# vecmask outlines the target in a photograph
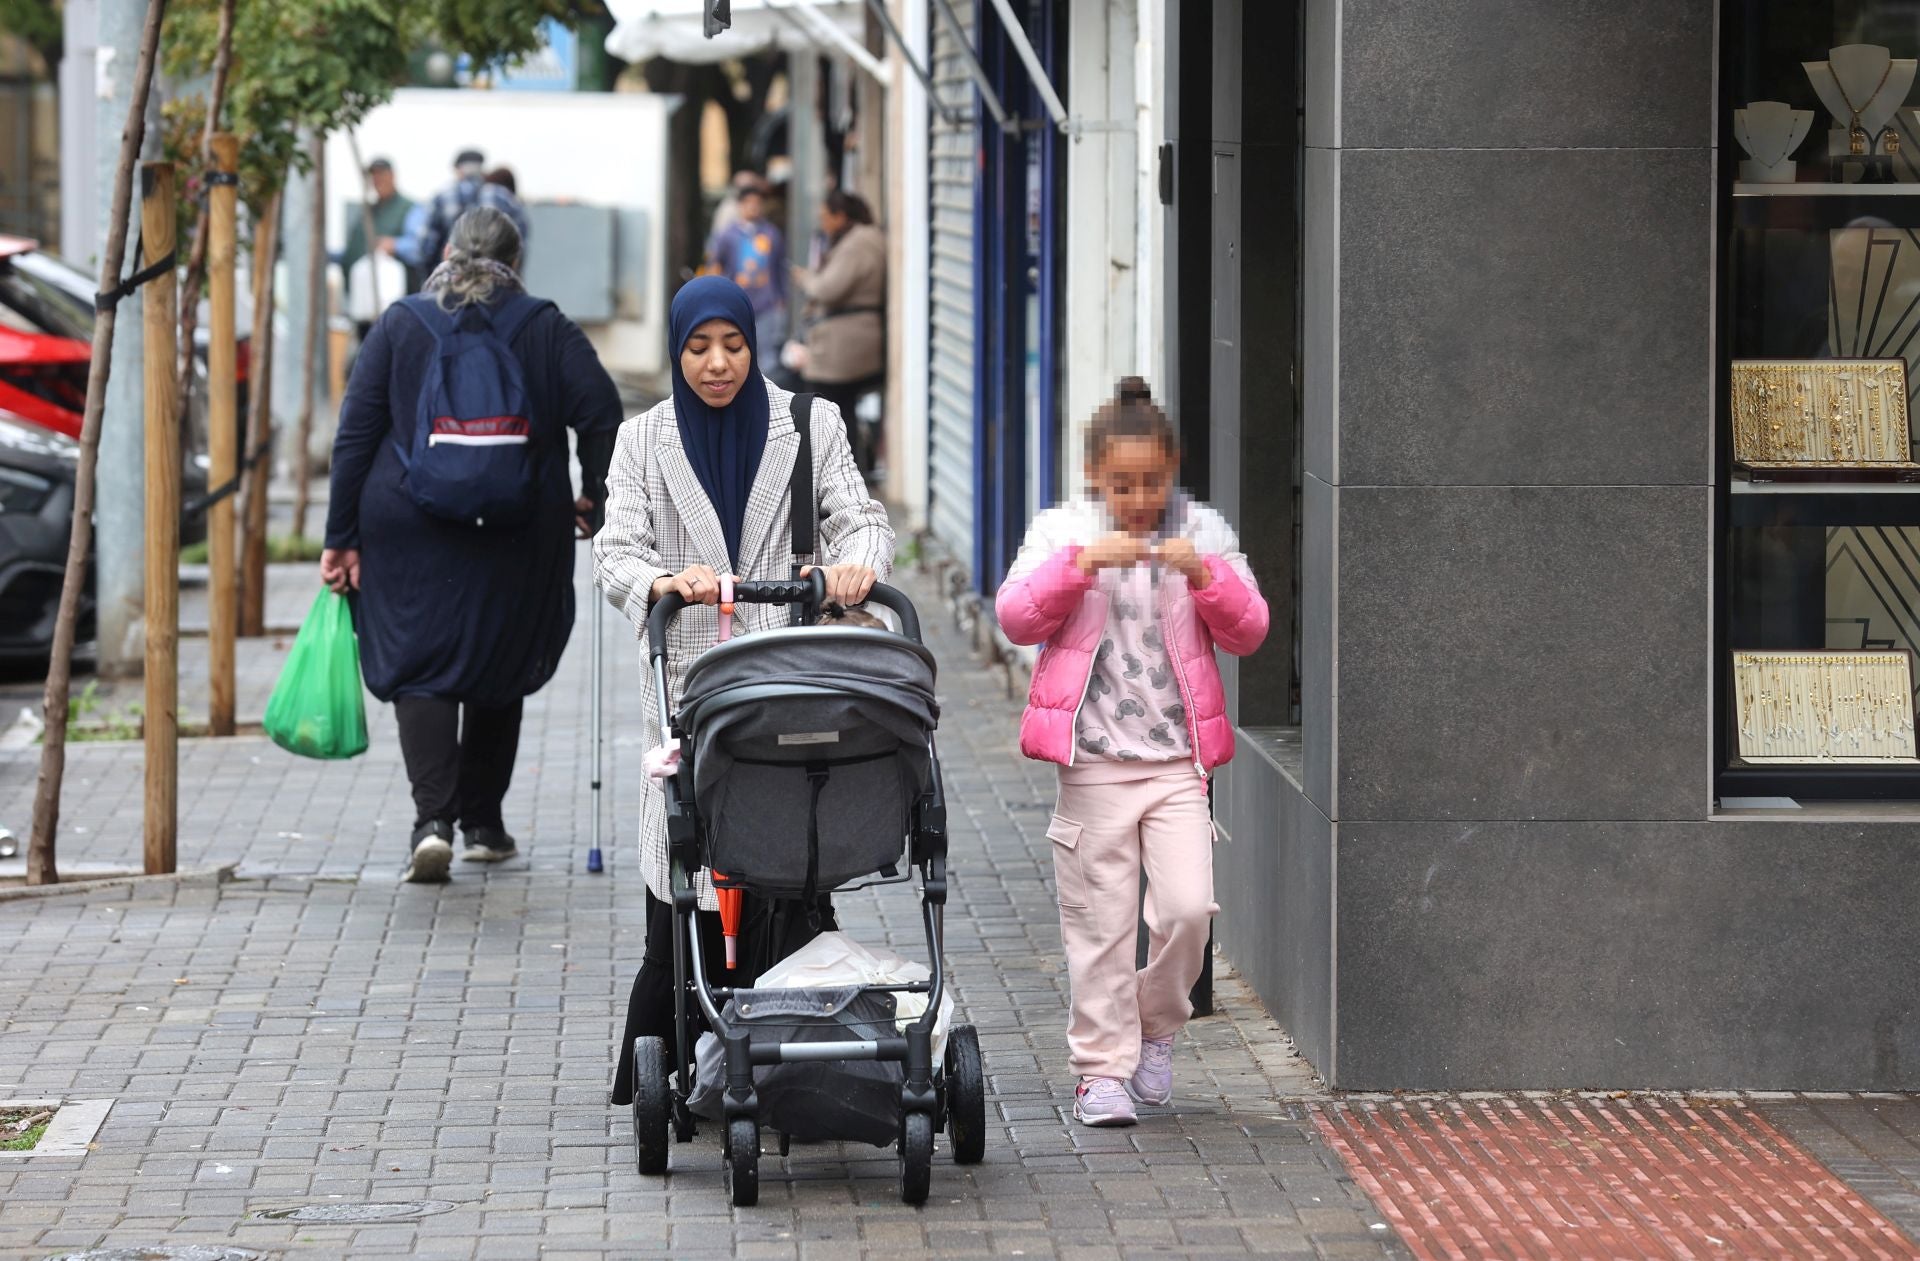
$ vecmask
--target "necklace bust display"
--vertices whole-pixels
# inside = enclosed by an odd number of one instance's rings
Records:
[[[1913,59],[1895,59],[1886,47],[1858,43],[1830,49],[1827,61],[1802,63],[1810,83],[1838,127],[1829,132],[1829,155],[1840,158],[1898,154],[1900,145],[1899,132],[1890,125],[1912,89],[1920,63]]]
[[[1740,165],[1739,180],[1749,183],[1793,183],[1796,179],[1796,164],[1790,157],[1806,139],[1814,119],[1814,110],[1794,110],[1786,103],[1760,100],[1732,113],[1733,135],[1749,158]]]

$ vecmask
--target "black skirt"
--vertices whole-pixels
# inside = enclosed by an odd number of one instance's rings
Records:
[[[718,912],[698,910],[694,919],[710,986],[750,987],[761,973],[807,944],[820,932],[838,928],[830,899],[822,894],[811,918],[802,900],[765,898],[746,894],[737,946],[737,968],[725,967],[724,938]],[[668,1071],[678,1069],[674,1001],[673,935],[676,920],[670,904],[656,899],[649,890],[645,898],[646,930],[645,956],[633,982],[623,1036],[616,1045],[612,1104],[630,1106],[633,1095],[633,1044],[638,1037],[657,1036],[665,1043]],[[696,999],[688,993],[689,1048],[707,1026]]]

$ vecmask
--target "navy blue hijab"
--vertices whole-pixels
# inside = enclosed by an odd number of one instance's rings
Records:
[[[679,290],[669,309],[672,389],[677,425],[685,453],[721,524],[730,563],[737,568],[745,514],[769,431],[770,403],[755,341],[754,312],[746,292],[729,278],[711,276],[694,279]],[[685,378],[679,356],[697,327],[713,319],[727,320],[742,333],[751,358],[747,378],[730,404],[717,408],[708,404]]]

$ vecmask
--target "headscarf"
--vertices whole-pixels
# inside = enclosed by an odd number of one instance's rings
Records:
[[[710,276],[693,279],[678,291],[670,308],[670,354],[675,417],[685,453],[721,524],[730,563],[737,567],[745,514],[769,431],[770,403],[756,348],[754,312],[746,292],[729,278]],[[727,321],[741,332],[750,355],[747,376],[731,403],[719,409],[708,404],[685,378],[680,355],[696,328],[713,318]]]

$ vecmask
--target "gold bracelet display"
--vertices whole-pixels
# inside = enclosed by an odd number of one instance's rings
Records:
[[[1828,360],[1734,360],[1731,385],[1734,457],[1745,468],[1915,468],[1910,443],[1905,362],[1900,359]]]
[[[1916,749],[1911,657],[1906,651],[1734,651],[1733,662],[1739,757],[1755,763],[1863,763],[1920,762]]]

